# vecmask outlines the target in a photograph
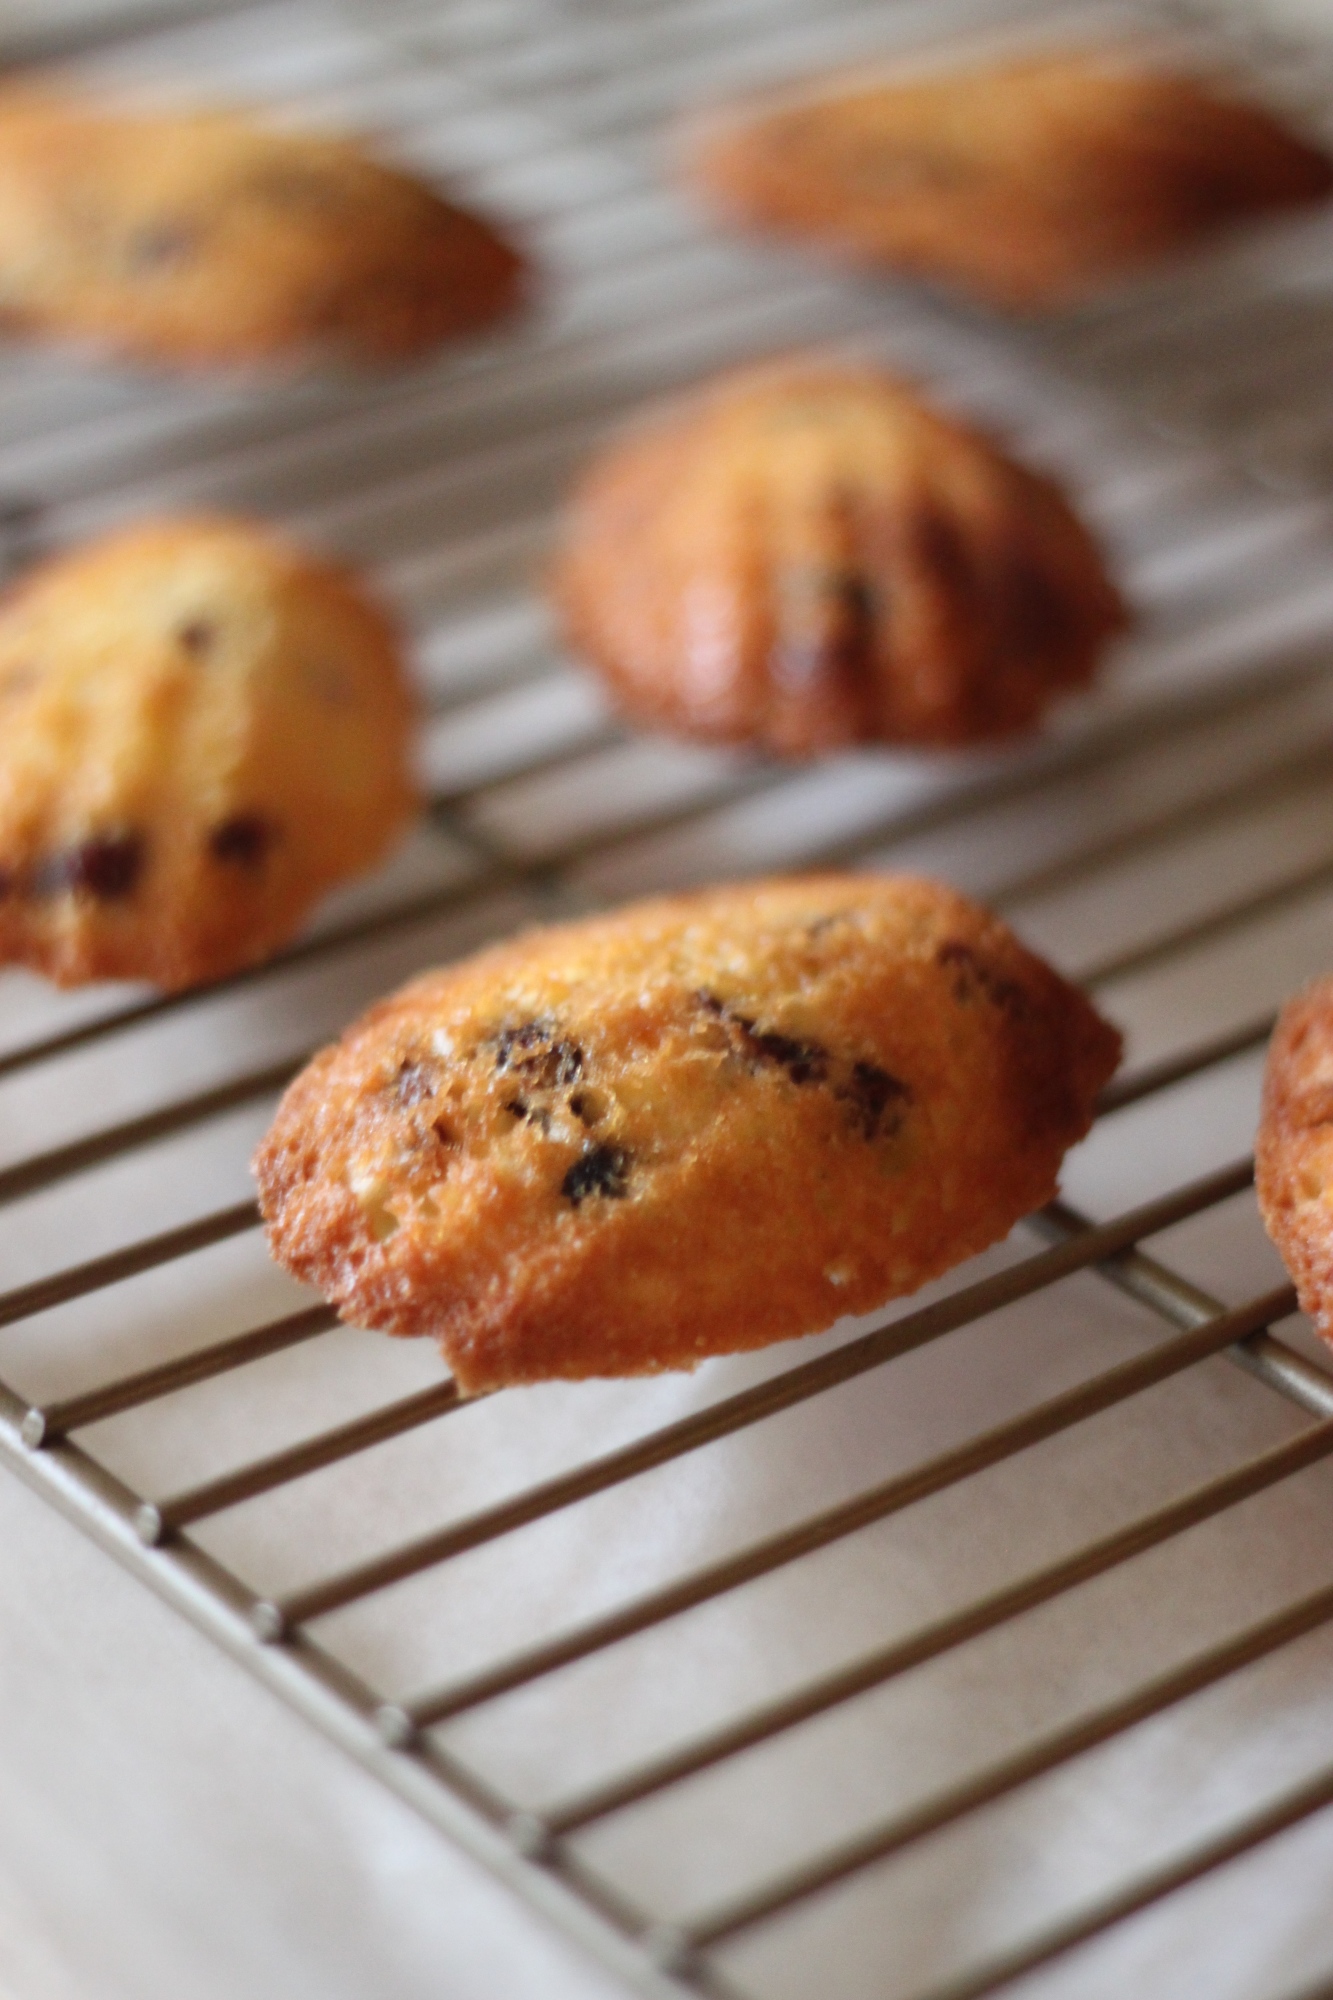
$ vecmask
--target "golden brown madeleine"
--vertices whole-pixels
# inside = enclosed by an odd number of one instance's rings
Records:
[[[0,321],[16,329],[81,339],[138,360],[179,365],[338,360],[361,364],[391,363],[419,354],[447,337],[486,323],[515,302],[522,272],[517,253],[481,221],[444,201],[416,179],[378,163],[352,143],[319,135],[271,130],[237,113],[118,116],[79,102],[14,92],[0,93]]]
[[[1248,217],[1314,203],[1333,191],[1333,159],[1259,106],[1227,94],[1211,82],[1109,48],[1056,53],[878,81],[839,75],[701,120],[687,144],[687,173],[708,199],[739,220],[818,239],[860,261],[931,278],[1006,309],[1031,310],[1077,302],[1121,276],[1161,261]]]
[[[1017,465],[982,434],[936,415],[902,384],[876,370],[799,359],[732,373],[602,453],[577,487],[553,585],[571,642],[597,665],[630,715],[677,732],[807,755],[865,741],[952,747],[1030,730],[1056,696],[1090,682],[1105,644],[1128,620],[1090,535],[1053,481]]]
[[[804,1334],[905,1293],[1004,1236],[1016,1220],[1052,1194],[1064,1150],[1088,1130],[1096,1094],[1117,1064],[1121,1040],[1086,1001],[982,908],[929,881],[830,874],[728,887],[633,905],[614,915],[527,934],[456,967],[427,974],[371,1010],[291,1085],[254,1163],[274,1254],[357,1323],[437,1339],[463,1390],[473,1392],[540,1378],[647,1373]]]
[[[0,602],[0,960],[26,963],[65,985],[102,977],[142,978],[169,989],[195,984],[265,956],[292,933],[313,901],[333,884],[372,865],[401,831],[415,800],[409,764],[412,705],[393,627],[349,574],[247,521],[189,516],[136,526],[44,564]]]
[[[1263,1220],[1296,1285],[1301,1305],[1327,1340],[1333,1341],[1333,978],[1318,980],[1288,1003],[1281,1015],[1268,1052],[1256,1153],[1256,1186]]]

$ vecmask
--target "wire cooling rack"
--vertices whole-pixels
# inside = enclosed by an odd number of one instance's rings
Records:
[[[1325,962],[1333,900],[1333,566],[1329,565],[1333,250],[1323,222],[1280,228],[1041,331],[1021,331],[708,231],[661,176],[660,121],[702,92],[951,36],[1101,32],[1140,18],[1105,8],[672,0],[648,12],[610,0],[544,14],[524,0],[367,10],[289,0],[53,45],[77,78],[152,97],[257,95],[304,119],[369,126],[523,230],[546,277],[530,323],[383,383],[167,385],[15,352],[0,372],[0,506],[9,562],[150,507],[202,503],[262,509],[370,564],[412,625],[428,707],[429,826],[400,859],[271,964],[194,995],[52,994],[19,974],[0,981],[0,1459],[360,1762],[644,1993],[973,2000],[1048,1968],[1057,1993],[1138,1975],[1154,1991],[1203,1991],[1216,1950],[1270,1936],[1236,1993],[1287,2000],[1328,1987],[1333,1626],[1333,1382],[1254,1216],[1248,1155],[1259,1061],[1279,998]],[[690,1381],[545,1388],[461,1405],[432,1355],[343,1328],[265,1262],[244,1160],[286,1078],[362,1003],[411,970],[528,920],[701,879],[827,862],[929,868],[988,898],[1126,1026],[1131,1055],[1057,1201],[997,1250],[911,1301],[798,1347],[711,1364]],[[884,358],[1067,479],[1115,555],[1141,619],[1103,688],[1026,752],[956,760],[854,755],[803,770],[633,738],[555,646],[533,585],[571,469],[623,410],[731,361],[804,343]],[[1317,112],[1329,75],[1312,52],[1246,29],[1206,40]],[[1288,1951],[1274,1909],[1315,1947]]]

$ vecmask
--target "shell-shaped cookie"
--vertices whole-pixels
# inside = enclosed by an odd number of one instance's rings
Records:
[[[1333,158],[1280,123],[1271,112],[1203,79],[1120,50],[1092,48],[901,77],[834,76],[700,120],[686,143],[687,172],[702,194],[736,219],[810,237],[865,263],[927,277],[1004,308],[1035,311],[1076,302],[1121,277],[1159,262],[1246,218],[1316,202],[1333,191]]]
[[[1018,1218],[1051,1195],[1063,1152],[1088,1129],[1096,1093],[1117,1064],[1121,1039],[1078,992],[1023,948],[1000,922],[947,888],[910,878],[827,875],[735,886],[638,904],[611,916],[536,932],[416,981],[374,1008],[291,1085],[254,1163],[275,1255],[358,1323],[436,1339],[466,1392],[541,1378],[632,1374],[696,1365],[703,1357],[805,1334],[907,1292],[1004,1235]]]
[[[415,800],[409,764],[412,705],[392,625],[347,573],[244,521],[202,517],[164,520],[117,533],[43,565],[0,602],[0,961],[23,962],[65,985],[101,977],[140,978],[173,989],[216,977],[267,954],[290,934],[320,892],[374,862],[400,832]]]
[[[487,322],[515,303],[521,276],[520,257],[492,229],[406,174],[379,164],[353,143],[316,134],[271,130],[238,113],[116,115],[88,104],[15,92],[0,94],[0,323],[22,330],[79,339],[138,360],[179,365],[338,360],[374,365],[408,358],[455,334]]]
[[[589,468],[576,492],[553,586],[571,642],[603,672],[622,708],[653,726],[805,756],[868,740],[941,747],[997,739],[1031,728],[1056,695],[1088,684],[1107,641],[1127,619],[1092,538],[1053,481],[1015,463],[979,432],[938,416],[905,386],[879,371],[797,359],[726,375],[665,416],[614,444]]]
[[[1295,997],[1282,1012],[1268,1052],[1256,1152],[1256,1188],[1264,1222],[1296,1285],[1300,1302],[1325,1338],[1333,1342],[1333,977],[1325,977]]]

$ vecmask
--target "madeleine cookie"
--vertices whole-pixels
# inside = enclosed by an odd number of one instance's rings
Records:
[[[998,920],[948,889],[916,879],[829,875],[736,886],[638,904],[615,915],[536,932],[416,981],[374,1008],[291,1085],[254,1163],[274,1254],[357,1323],[437,1339],[461,1387],[470,1393],[538,1378],[650,1373],[808,1333],[915,1288],[998,1239],[1053,1192],[1063,1152],[1089,1128],[1095,1095],[1117,1064],[1121,1040],[1082,995],[1024,949]]]
[[[374,863],[399,833],[414,802],[408,750],[412,707],[393,629],[350,576],[244,521],[204,517],[159,521],[122,532],[46,563],[0,601],[0,960],[27,964],[65,985],[103,977],[137,978],[175,989],[218,976],[266,955],[291,934],[321,891]]]
[[[769,365],[725,376],[685,405],[604,452],[578,487],[553,585],[570,639],[604,674],[622,707],[642,721],[696,736],[757,744],[784,754],[807,755],[869,740],[940,747],[987,741],[1032,728],[1055,696],[1089,683],[1106,642],[1127,620],[1092,539],[1053,481],[1013,463],[980,433],[936,415],[904,386],[878,371],[809,360]]]
[[[1300,1303],[1326,1339],[1333,1341],[1333,978],[1320,979],[1288,1003],[1281,1014],[1268,1052],[1256,1152],[1256,1187],[1263,1221],[1296,1285]]]
[[[875,83],[844,75],[701,122],[687,150],[687,169],[698,188],[733,217],[826,242],[862,262],[929,277],[1007,309],[1038,309],[1076,302],[1119,277],[1169,257],[1248,217],[1313,203],[1333,191],[1333,158],[1287,129],[1271,113],[1187,74],[1144,65],[1125,51],[1068,51]]]
[[[515,302],[520,259],[491,229],[409,176],[380,165],[351,143],[314,134],[272,131],[237,113],[117,116],[80,103],[15,92],[0,96],[0,325],[86,340],[139,360],[175,364],[228,364],[280,358],[388,363],[414,356],[451,335],[484,324]]]

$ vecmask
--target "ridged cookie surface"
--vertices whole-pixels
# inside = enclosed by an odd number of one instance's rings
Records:
[[[234,113],[121,116],[82,103],[13,92],[0,94],[0,325],[82,340],[139,360],[184,365],[335,360],[374,365],[408,358],[461,331],[486,323],[515,302],[520,259],[486,224],[447,203],[414,178],[381,165],[352,143],[315,134],[274,131]]]
[[[1256,1153],[1256,1187],[1264,1223],[1294,1280],[1301,1305],[1327,1340],[1333,1341],[1333,977],[1321,979],[1289,1002],[1282,1012],[1268,1052]]]
[[[831,875],[741,885],[630,906],[616,915],[536,932],[416,981],[374,1008],[291,1085],[254,1163],[274,1254],[357,1323],[437,1339],[462,1388],[471,1392],[534,1379],[648,1373],[810,1332],[914,1288],[997,1239],[1053,1191],[1063,1152],[1089,1128],[1095,1094],[1117,1064],[1121,1040],[1088,1003],[983,910],[942,886],[913,879]]]
[[[982,434],[936,414],[905,386],[880,371],[806,359],[729,374],[602,454],[577,488],[553,584],[571,642],[599,667],[629,714],[664,728],[803,756],[867,740],[940,747],[989,740],[1031,728],[1058,694],[1088,684],[1109,638],[1127,619],[1091,536],[1054,482],[1013,462]]]
[[[0,961],[22,962],[66,984],[102,977],[144,978],[168,989],[191,985],[262,957],[288,936],[320,892],[374,862],[400,832],[415,797],[408,763],[412,708],[395,632],[350,575],[246,521],[199,517],[159,521],[120,532],[42,566],[0,602]]]
[[[1084,49],[882,81],[839,75],[701,122],[688,147],[688,171],[702,191],[738,219],[809,236],[871,264],[926,276],[1008,309],[1042,309],[1080,300],[1124,274],[1152,265],[1247,217],[1311,204],[1333,191],[1333,159],[1258,107],[1190,75],[1137,60],[1128,52]]]

